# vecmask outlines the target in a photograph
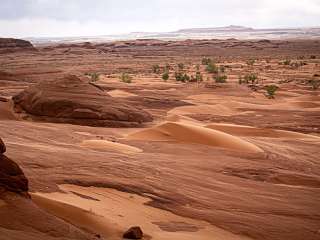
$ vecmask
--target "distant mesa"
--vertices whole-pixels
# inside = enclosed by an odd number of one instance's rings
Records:
[[[251,31],[255,29],[247,27],[232,25],[224,27],[202,28],[196,28],[182,29],[177,31],[177,33],[203,33],[220,32],[232,32],[247,31]]]
[[[21,114],[24,118],[40,121],[44,121],[62,123],[68,123],[82,125],[105,127],[137,127],[146,122],[149,122],[153,120],[152,116],[147,112],[139,108],[134,106],[124,99],[114,98],[99,88],[73,75],[69,75],[57,80],[44,81],[28,88],[13,97],[14,107],[16,112]]]
[[[15,52],[20,51],[36,51],[36,48],[28,41],[19,39],[9,38],[0,38],[0,54],[7,53]]]

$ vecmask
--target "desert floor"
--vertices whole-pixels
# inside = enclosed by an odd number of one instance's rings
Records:
[[[6,98],[8,102],[0,102],[0,133],[7,146],[7,156],[16,161],[22,168],[30,182],[30,191],[34,203],[46,211],[74,225],[98,234],[107,239],[121,239],[122,233],[131,226],[140,226],[145,234],[145,239],[175,239],[179,240],[200,239],[265,239],[272,240],[295,239],[320,239],[320,101],[319,89],[314,91],[308,80],[319,80],[320,70],[320,45],[318,41],[239,41],[227,40],[169,42],[164,46],[162,42],[150,41],[121,42],[114,44],[87,44],[38,47],[38,51],[0,54],[0,96]],[[31,85],[70,74],[85,77],[85,73],[99,73],[99,78],[95,83],[114,98],[125,98],[142,107],[153,115],[154,121],[139,128],[106,128],[27,120],[14,113],[11,97]],[[0,232],[9,239],[35,239],[33,222],[32,213],[20,217],[23,223],[9,227],[0,219]],[[218,66],[224,65],[227,83],[215,83],[200,61],[205,56],[212,58]],[[195,74],[198,63],[203,76],[203,83],[177,82],[174,77],[178,62],[184,64],[184,73]],[[239,77],[249,73],[256,73],[259,81],[256,87],[238,83]],[[153,64],[159,64],[161,68],[168,63],[170,79],[163,81],[160,74],[151,72]],[[276,84],[279,88],[274,99],[268,99],[264,86],[269,84]],[[132,78],[132,83],[121,82],[118,77],[123,73],[129,73]],[[12,212],[19,201],[0,201],[0,210],[6,205],[12,205]],[[282,62],[288,59],[292,62],[287,65]],[[49,238],[50,233],[42,233]],[[253,64],[247,63],[254,58]],[[10,73],[9,79],[5,73]]]

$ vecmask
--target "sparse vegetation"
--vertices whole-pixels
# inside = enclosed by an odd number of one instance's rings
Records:
[[[252,66],[253,66],[256,60],[254,59],[251,59],[247,60],[246,64],[247,62],[247,65]]]
[[[316,59],[316,56],[315,55],[311,55],[310,58],[311,59]]]
[[[129,74],[125,73],[122,73],[120,77],[120,80],[125,83],[131,83],[132,82],[132,78]]]
[[[190,81],[190,76],[189,76],[185,73],[179,72],[175,72],[175,77],[176,81],[186,82]]]
[[[266,87],[265,85],[266,92],[266,96],[271,99],[273,99],[277,90],[278,90],[278,86],[274,85],[267,85]]]
[[[291,60],[289,59],[287,59],[283,61],[283,65],[290,65],[291,64]]]
[[[208,73],[212,73],[216,74],[220,71],[218,71],[218,67],[213,63],[210,63],[206,66],[206,70]]]
[[[226,83],[227,77],[226,75],[217,75],[213,77],[216,83]]]
[[[203,76],[200,71],[197,71],[194,77],[193,74],[190,79],[191,82],[198,82],[198,83],[203,81]]]
[[[208,65],[212,63],[212,59],[211,58],[203,57],[201,62],[203,66],[204,65]]]
[[[178,68],[181,72],[184,68],[184,64],[183,63],[179,63],[178,66]]]
[[[166,71],[162,74],[162,78],[165,82],[166,81],[169,79],[169,73],[170,72]]]
[[[219,69],[221,73],[224,73],[225,71],[225,66],[224,65],[220,65]]]
[[[90,77],[90,79],[91,77],[90,82],[95,82],[99,80],[100,74],[95,72],[93,73],[85,73],[85,75]]]
[[[156,74],[159,74],[160,72],[160,66],[157,64],[156,64],[152,66],[152,72]]]
[[[309,80],[308,82],[311,86],[313,90],[315,90],[319,89],[320,85],[320,80],[314,79]]]
[[[258,78],[256,74],[254,73],[248,73],[250,74],[246,74],[244,77],[243,81],[240,83],[250,84],[248,83],[254,84],[258,82]]]

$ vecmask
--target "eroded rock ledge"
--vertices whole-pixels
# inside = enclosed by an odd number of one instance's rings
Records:
[[[121,100],[112,97],[102,90],[84,80],[72,75],[68,75],[61,79],[50,81],[42,82],[36,85],[30,87],[13,97],[16,112],[25,113],[27,118],[29,117],[34,120],[63,123],[68,123],[82,125],[106,127],[137,127],[142,124],[153,120],[152,116],[147,112],[130,104],[127,100]]]

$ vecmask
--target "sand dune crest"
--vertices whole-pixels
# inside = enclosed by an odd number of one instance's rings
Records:
[[[241,125],[227,124],[216,123],[212,124],[209,124],[204,127],[224,132],[232,135],[241,136],[267,137],[272,138],[283,138],[304,139],[315,139],[320,140],[320,138],[316,136],[296,132],[280,130],[270,129],[261,128],[257,128],[249,126]]]
[[[182,123],[167,122],[158,126],[131,134],[126,138],[134,140],[143,140],[166,141],[176,141],[190,143],[195,143],[212,146],[242,151],[249,152],[263,152],[263,150],[253,144],[239,138],[223,132],[203,127],[190,124]]]

